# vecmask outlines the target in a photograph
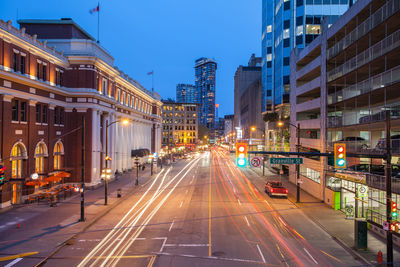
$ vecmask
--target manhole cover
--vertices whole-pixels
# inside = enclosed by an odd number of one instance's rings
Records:
[[[215,251],[217,252],[213,252],[212,255],[215,256],[219,257],[224,256],[225,256],[225,252],[219,251]]]

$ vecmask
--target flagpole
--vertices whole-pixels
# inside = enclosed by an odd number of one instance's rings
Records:
[[[152,92],[154,92],[154,69],[152,72]]]
[[[98,28],[98,38],[97,43],[101,42],[100,41],[99,32],[100,21],[99,17],[100,13],[100,9],[99,2],[98,3],[98,26],[97,24]]]

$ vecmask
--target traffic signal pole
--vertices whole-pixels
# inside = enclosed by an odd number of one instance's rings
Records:
[[[296,181],[297,187],[296,202],[299,203],[300,201],[300,166],[299,164],[296,164]],[[297,135],[297,151],[299,154],[300,150],[300,125],[298,122],[298,125],[296,129]],[[301,156],[297,155],[298,158]]]
[[[387,201],[386,206],[387,222],[391,225],[392,218],[391,209],[391,197],[392,193],[391,186],[391,136],[390,131],[391,127],[390,122],[390,112],[388,109],[386,112],[386,166],[385,170],[386,182],[386,195]],[[388,231],[387,229],[387,266],[393,266],[393,247],[392,230],[390,226]]]

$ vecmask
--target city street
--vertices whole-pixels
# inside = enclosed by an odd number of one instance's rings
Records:
[[[229,154],[219,148],[199,154],[196,158],[181,160],[164,169],[144,184],[139,193],[131,195],[108,213],[48,260],[45,266],[196,266],[255,266],[259,265],[278,266],[352,266],[361,264],[309,219],[289,200],[280,198],[272,199],[263,192],[259,191],[232,161]],[[15,266],[31,266],[37,263],[37,259],[27,257]]]

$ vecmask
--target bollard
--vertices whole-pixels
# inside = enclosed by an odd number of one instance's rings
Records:
[[[383,262],[383,255],[381,251],[379,251],[377,255],[377,262],[380,264],[384,263]]]

